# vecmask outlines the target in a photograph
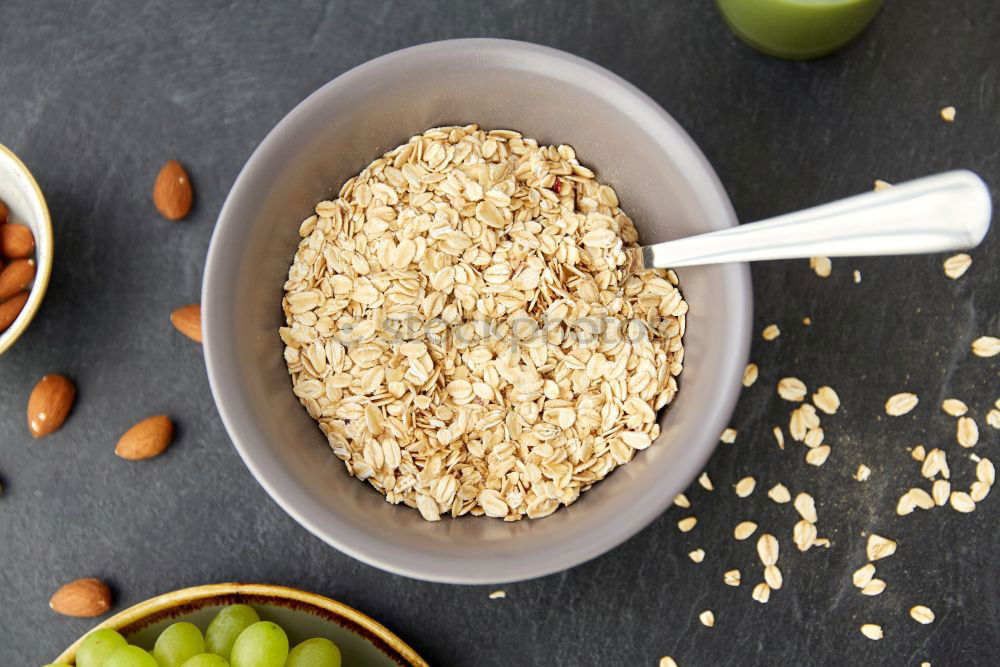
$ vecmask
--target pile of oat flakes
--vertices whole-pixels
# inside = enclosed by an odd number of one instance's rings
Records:
[[[427,521],[469,513],[512,520],[543,517],[576,500],[582,492],[650,445],[660,432],[655,413],[673,399],[683,364],[686,305],[672,271],[630,272],[626,249],[638,247],[636,232],[612,188],[599,183],[568,146],[543,146],[510,130],[486,131],[472,125],[431,129],[380,157],[344,184],[336,201],[322,201],[300,227],[301,242],[290,270],[283,304],[287,326],[280,329],[294,392],[319,425],[350,474],[369,482],[391,502],[416,507]]]

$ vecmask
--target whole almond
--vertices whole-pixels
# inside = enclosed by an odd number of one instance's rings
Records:
[[[171,313],[170,320],[177,330],[186,336],[199,343],[202,343],[201,317],[200,304],[192,304],[177,309]]]
[[[189,177],[181,164],[175,160],[170,160],[161,169],[154,184],[153,193],[153,201],[158,211],[167,219],[176,221],[186,217],[192,207],[193,193]]]
[[[148,418],[131,427],[122,435],[115,448],[116,455],[127,460],[137,461],[157,456],[167,449],[172,440],[174,428],[172,423],[168,417],[160,415]]]
[[[0,333],[9,328],[17,318],[28,299],[29,295],[29,291],[23,291],[15,295],[4,301],[0,302]]]
[[[52,610],[63,615],[78,617],[94,617],[105,613],[111,608],[111,592],[106,584],[96,578],[81,578],[66,584],[56,591],[50,599],[49,605]]]
[[[0,270],[0,301],[3,301],[29,286],[34,278],[36,271],[34,259],[16,259]]]
[[[33,437],[38,438],[49,434],[60,428],[66,419],[73,405],[76,395],[76,389],[72,382],[62,375],[54,374],[49,374],[40,379],[30,394],[27,410],[27,417],[29,429]]]
[[[0,226],[0,254],[10,259],[22,258],[30,256],[34,250],[35,244],[33,235],[30,229],[26,225],[8,223]]]

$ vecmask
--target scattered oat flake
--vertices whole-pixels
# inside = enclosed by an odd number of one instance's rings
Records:
[[[770,595],[770,588],[767,583],[761,582],[756,585],[752,591],[752,599],[762,604],[768,602]]]
[[[807,430],[804,440],[804,442],[808,448],[818,448],[823,442],[825,434],[822,428],[815,428]]]
[[[986,358],[995,356],[1000,353],[1000,338],[989,336],[982,336],[973,341],[971,348],[973,353],[977,356]]]
[[[857,469],[854,475],[854,479],[861,482],[865,481],[870,478],[871,473],[871,469],[867,466],[863,464],[860,464]]]
[[[818,519],[814,498],[808,494],[803,492],[798,494],[795,498],[793,505],[803,519],[811,523],[815,523]]]
[[[860,284],[862,279],[861,273],[860,270],[854,270],[853,273],[853,280],[855,284]]]
[[[780,334],[780,330],[776,324],[769,324],[762,332],[762,336],[764,340],[768,341],[772,341],[777,338]]]
[[[817,530],[814,524],[801,518],[794,526],[792,536],[793,542],[801,552],[807,551],[816,544],[817,536]]]
[[[741,582],[741,574],[738,569],[735,569],[724,572],[724,584],[735,587],[739,586]]]
[[[783,484],[777,484],[769,490],[767,495],[775,502],[781,504],[788,503],[791,499],[789,490]]]
[[[696,563],[701,563],[704,559],[705,555],[705,551],[699,548],[688,553],[689,558]]]
[[[886,589],[886,582],[880,579],[873,578],[861,588],[861,594],[868,596],[875,596],[880,594]]]
[[[678,663],[670,656],[665,656],[660,659],[658,667],[678,667]]]
[[[874,188],[873,186],[874,191],[881,191],[892,187],[894,186],[890,183],[880,179],[876,179],[874,182]]]
[[[800,379],[793,377],[785,377],[778,381],[777,390],[779,396],[785,400],[793,402],[802,402],[807,392],[806,386]]]
[[[904,392],[893,395],[886,401],[885,408],[885,412],[891,416],[900,416],[908,413],[915,408],[919,400],[917,396],[912,393]]]
[[[703,625],[710,628],[714,627],[715,621],[714,613],[710,610],[705,610],[699,615],[699,619]]]
[[[757,524],[751,521],[745,521],[738,523],[734,530],[734,538],[741,541],[750,537],[757,529]]]
[[[690,531],[696,526],[697,522],[697,517],[692,516],[681,519],[682,520],[678,521],[677,526],[680,531],[685,533]]]
[[[876,534],[871,534],[868,539],[866,549],[866,554],[870,562],[875,561],[890,556],[895,553],[897,545],[895,541],[889,539]]]
[[[916,504],[914,500],[909,493],[904,493],[899,499],[897,503],[896,510],[897,515],[902,516],[909,515],[914,511]]]
[[[909,490],[908,494],[914,502],[916,506],[924,510],[928,510],[934,507],[935,502],[932,496],[926,490],[915,487]]]
[[[780,590],[783,584],[783,576],[779,568],[775,565],[769,565],[764,568],[764,575],[765,583],[773,590]]]
[[[699,484],[705,489],[711,492],[714,488],[713,484],[707,473],[703,472],[698,479]]]
[[[962,513],[969,513],[975,511],[975,502],[968,493],[959,491],[953,491],[950,496],[950,503],[953,509]]]
[[[956,438],[959,445],[966,448],[974,447],[977,443],[979,438],[978,426],[974,420],[968,417],[963,416],[958,419],[956,430]]]
[[[823,537],[819,537],[814,540],[814,545],[818,547],[829,548],[831,545],[831,541],[827,538]]]
[[[691,504],[689,500],[685,494],[681,493],[674,497],[673,503],[679,507],[684,508],[690,508]]]
[[[759,371],[757,364],[750,362],[745,368],[742,380],[743,387],[750,387],[755,383],[758,377]]]
[[[946,106],[940,110],[940,116],[942,120],[948,123],[954,122],[956,115],[956,110],[954,106]]]
[[[995,429],[1000,429],[1000,409],[996,408],[992,408],[987,414],[986,419],[986,423],[990,426]]]
[[[974,502],[978,503],[985,499],[989,493],[991,488],[991,485],[979,480],[975,480],[971,485],[969,493],[970,497]]]
[[[747,476],[738,481],[735,487],[735,492],[738,497],[743,498],[747,497],[753,493],[756,483],[755,479],[751,476]]]
[[[995,480],[995,468],[993,463],[987,458],[981,458],[977,465],[976,471],[977,479],[985,484],[990,485],[994,484]]]
[[[932,610],[923,605],[916,605],[910,609],[910,614],[913,619],[922,624],[928,624],[934,621],[935,616]]]
[[[736,430],[732,428],[728,428],[723,431],[720,437],[720,441],[724,443],[730,444],[734,442],[736,438],[737,434]]]
[[[945,479],[950,478],[950,470],[945,452],[938,448],[934,448],[928,453],[922,466],[921,473],[928,478],[932,478],[939,473]]]
[[[947,277],[954,280],[959,278],[966,273],[972,264],[972,260],[971,256],[965,253],[960,253],[949,257],[943,262],[943,270]]]
[[[490,599],[499,599],[506,598],[506,592],[503,590],[497,590],[490,593],[489,596]]]
[[[881,640],[884,636],[883,631],[880,625],[868,623],[861,625],[860,629],[862,634],[866,637],[872,640]]]
[[[803,318],[802,323],[805,326],[809,326],[813,323],[812,322],[811,318],[807,316]]]
[[[949,481],[945,480],[936,480],[932,486],[932,496],[937,506],[943,506],[948,502],[951,491],[951,486]]]
[[[821,256],[809,257],[809,267],[820,277],[826,278],[830,276],[832,271],[832,263],[829,257]]]
[[[943,401],[941,406],[943,411],[951,416],[959,417],[964,415],[968,410],[967,405],[961,400],[952,398],[948,398]]]
[[[776,564],[779,554],[779,544],[776,538],[769,533],[765,533],[757,540],[757,549],[758,555],[762,563],[766,566]]]
[[[784,449],[784,438],[783,433],[780,426],[775,426],[772,432],[775,439],[780,449]]]
[[[822,445],[811,449],[806,452],[805,459],[807,464],[815,466],[822,466],[828,458],[831,451],[830,445]]]
[[[911,450],[911,456],[914,460],[919,461],[924,461],[926,457],[926,451],[923,445],[918,445]]]
[[[852,581],[855,586],[859,588],[864,588],[872,579],[876,571],[876,567],[872,563],[868,563],[855,571],[852,576]]]
[[[816,408],[829,415],[835,414],[840,406],[840,400],[838,395],[835,390],[828,386],[821,386],[812,396],[812,402]]]

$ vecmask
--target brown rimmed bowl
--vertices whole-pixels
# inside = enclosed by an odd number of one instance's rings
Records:
[[[287,587],[259,584],[225,583],[182,589],[151,598],[116,614],[91,630],[110,628],[122,633],[130,643],[151,649],[159,633],[173,622],[184,621],[194,623],[204,631],[215,614],[226,605],[241,603],[252,606],[262,619],[277,623],[289,634],[290,646],[311,637],[324,637],[336,643],[341,651],[344,665],[363,665],[367,667],[427,667],[427,663],[401,639],[378,622],[350,607],[327,597]],[[72,664],[84,635],[62,653],[55,661],[61,664]]]

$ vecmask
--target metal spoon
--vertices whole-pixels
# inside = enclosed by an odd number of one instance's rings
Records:
[[[957,170],[914,180],[880,191],[867,193],[766,220],[690,237],[641,247],[641,268],[668,268],[722,263],[824,256],[830,257],[915,254],[975,247],[982,241],[990,225],[991,203],[989,192],[983,181],[971,171]]]

